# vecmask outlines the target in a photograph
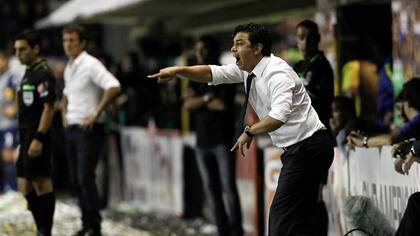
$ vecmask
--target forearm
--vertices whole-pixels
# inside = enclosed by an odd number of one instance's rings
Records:
[[[387,145],[391,145],[392,143],[392,138],[390,134],[385,134],[381,135],[375,136],[368,138],[367,142],[367,146],[370,147],[379,147]]]
[[[44,106],[40,121],[37,131],[45,134],[48,130],[52,122],[52,121],[54,114],[54,108],[53,104],[51,104],[45,103]]]
[[[198,65],[196,66],[182,66],[176,67],[176,74],[180,76],[185,77],[196,82],[204,83],[211,82],[212,80],[212,76],[210,67],[206,65]]]
[[[274,131],[281,127],[284,123],[283,122],[273,118],[269,116],[267,116],[261,120],[250,127],[249,132],[253,135],[255,135],[267,133]]]
[[[97,107],[95,112],[98,117],[102,112],[120,92],[120,87],[113,87],[108,89],[107,89],[103,95]]]
[[[192,109],[197,109],[205,105],[208,101],[205,101],[205,100],[204,96],[195,96],[197,97],[192,97],[185,99],[184,103],[183,104],[183,109],[189,110]]]

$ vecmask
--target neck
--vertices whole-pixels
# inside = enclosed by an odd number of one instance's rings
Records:
[[[254,62],[252,68],[251,68],[247,70],[244,71],[247,71],[249,73],[251,73],[256,66],[262,59],[264,56],[262,55],[260,55],[256,57]]]
[[[309,60],[314,56],[317,54],[318,50],[314,50],[312,51],[307,53],[304,58],[306,59],[304,60]]]
[[[69,59],[70,63],[73,63],[74,61],[83,51],[80,52],[74,55],[69,56]]]
[[[37,57],[27,65],[29,66],[27,67],[31,67],[38,63],[42,60],[41,57]]]

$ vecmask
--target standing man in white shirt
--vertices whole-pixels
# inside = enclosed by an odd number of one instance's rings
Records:
[[[270,209],[269,220],[269,236],[288,235],[315,235],[315,229],[312,218],[316,205],[322,177],[327,171],[333,160],[333,146],[324,125],[311,105],[311,101],[300,78],[285,61],[271,54],[271,37],[268,31],[258,24],[238,25],[234,31],[233,45],[231,50],[237,62],[233,64],[220,66],[212,65],[202,65],[186,67],[170,67],[162,69],[156,74],[148,76],[156,79],[160,82],[165,82],[175,78],[179,75],[195,81],[216,85],[224,83],[245,83],[246,88],[250,103],[260,120],[251,126],[245,126],[231,150],[239,149],[240,153],[244,156],[244,146],[249,147],[254,135],[268,133],[271,137],[273,144],[283,150],[282,161],[283,165],[280,175],[276,192]],[[243,106],[247,106],[247,100]]]
[[[69,164],[71,179],[76,191],[82,216],[82,222],[83,228],[77,235],[89,236],[94,235],[101,235],[101,217],[99,211],[100,207],[97,187],[95,181],[95,171],[98,160],[100,156],[104,140],[104,127],[101,121],[101,114],[107,106],[120,91],[120,85],[118,81],[105,67],[100,61],[86,52],[87,38],[84,29],[80,26],[74,25],[63,28],[63,48],[69,59],[64,72],[65,87],[63,93],[63,108],[63,119],[66,130],[66,147]]]

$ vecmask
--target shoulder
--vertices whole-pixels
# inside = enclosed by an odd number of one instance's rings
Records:
[[[85,53],[83,61],[83,64],[86,66],[92,67],[93,66],[103,66],[102,62],[98,59],[92,55],[88,53]]]
[[[267,77],[270,81],[274,80],[277,81],[278,77],[282,77],[284,81],[285,80],[294,81],[298,76],[290,65],[282,59],[278,57],[274,56],[271,56],[270,61],[267,66],[267,68],[265,73]]]
[[[322,54],[320,58],[320,60],[318,60],[318,63],[322,66],[326,68],[330,68],[330,69],[332,68],[330,63],[328,59],[327,59],[323,53]]]
[[[37,74],[43,76],[53,76],[53,73],[51,67],[49,65],[47,60],[44,60],[43,62],[38,65],[34,71]]]

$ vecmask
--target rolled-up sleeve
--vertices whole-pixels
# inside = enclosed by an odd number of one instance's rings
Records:
[[[244,73],[240,70],[236,64],[227,64],[229,65],[224,65],[220,66],[216,65],[210,65],[210,67],[212,75],[212,81],[207,84],[211,85],[217,85],[225,83],[242,83],[244,79]]]
[[[273,72],[273,75],[270,76],[271,78],[268,83],[269,94],[270,94],[271,109],[268,115],[273,118],[281,121],[284,123],[286,123],[292,111],[293,93],[293,89],[295,85],[293,79],[289,77],[287,73],[283,72]]]
[[[91,71],[91,75],[92,81],[100,87],[105,90],[109,89],[113,87],[120,87],[120,84],[118,80],[107,70],[103,64],[98,61],[98,62],[92,65]]]

